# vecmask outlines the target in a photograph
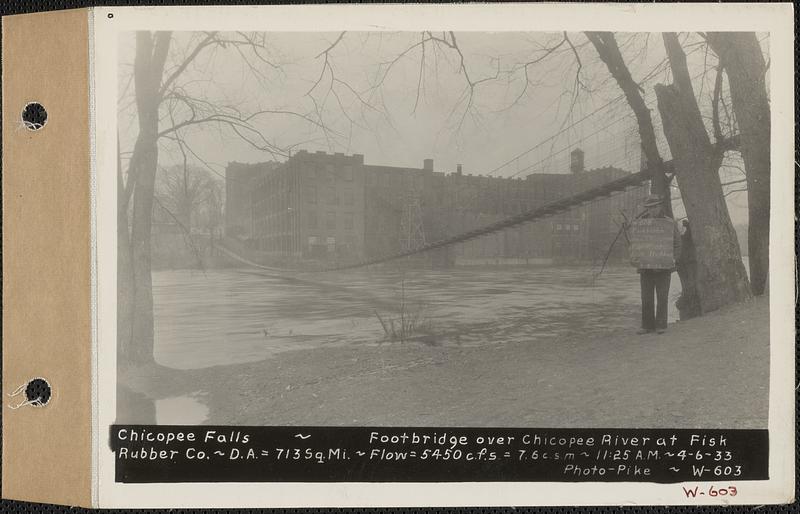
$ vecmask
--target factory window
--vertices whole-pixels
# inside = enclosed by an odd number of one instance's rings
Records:
[[[326,238],[326,242],[327,250],[330,253],[334,253],[336,249],[336,241],[335,237],[330,236]]]
[[[562,224],[556,224],[555,227],[555,231],[561,231],[562,229]]]
[[[315,211],[310,211],[309,210],[307,219],[308,221],[308,228],[312,229],[316,229],[318,224],[317,212]]]
[[[318,165],[316,169],[316,176],[317,182],[321,183],[325,183],[328,179],[327,175],[328,175],[323,167]]]
[[[339,253],[347,254],[348,252],[349,254],[352,249],[352,245],[351,240],[350,238],[344,238],[340,240],[339,247],[338,249]]]
[[[577,224],[575,224],[573,228],[573,230],[577,232],[578,231],[580,231],[580,226]]]
[[[353,190],[351,189],[345,189],[343,192],[343,200],[345,205],[353,205],[354,203],[354,197]]]
[[[345,165],[343,168],[343,179],[346,181],[352,181],[353,179],[353,167],[349,165]]]
[[[305,193],[308,203],[312,204],[316,204],[317,202],[317,193],[316,186],[312,185],[306,187],[305,192]]]
[[[334,188],[329,191],[328,194],[328,204],[331,205],[337,205],[339,204],[339,200],[338,193],[334,186]]]
[[[328,212],[326,216],[326,228],[331,229],[335,229],[336,227],[336,213],[334,212]]]
[[[344,228],[347,229],[353,229],[354,227],[354,216],[352,212],[345,212],[344,215]]]

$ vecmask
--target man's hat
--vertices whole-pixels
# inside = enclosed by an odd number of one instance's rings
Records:
[[[662,198],[658,195],[650,195],[645,199],[644,206],[644,207],[648,207],[657,206],[662,204]]]

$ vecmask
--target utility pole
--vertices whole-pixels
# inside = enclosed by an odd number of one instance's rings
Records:
[[[421,202],[421,195],[418,189],[412,184],[410,187],[406,188],[401,218],[400,237],[401,238],[400,245],[402,251],[410,251],[415,250],[425,245],[426,241],[423,220]]]

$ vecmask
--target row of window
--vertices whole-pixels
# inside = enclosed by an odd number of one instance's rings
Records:
[[[353,165],[336,166],[332,164],[326,164],[324,165],[317,165],[313,170],[309,170],[311,174],[316,176],[316,180],[324,182],[335,182],[336,180],[353,181]]]
[[[354,213],[350,212],[342,213],[342,225],[344,229],[354,229]],[[307,214],[307,228],[312,229],[318,228],[319,223],[317,211],[309,211]],[[325,228],[330,229],[336,229],[337,225],[337,216],[335,212],[327,212],[325,216]]]
[[[318,253],[318,250],[324,248],[325,251],[332,253],[338,250],[351,251],[355,250],[356,242],[353,237],[345,237],[342,241],[338,241],[334,236],[308,236],[307,240],[308,250],[312,253]]]
[[[578,224],[568,223],[564,224],[560,223],[554,223],[553,226],[553,232],[580,232],[580,225]]]
[[[334,186],[334,188],[326,188],[325,197],[325,202],[329,205],[339,205],[340,201],[339,193]],[[318,195],[316,185],[309,185],[305,187],[305,195],[306,201],[310,204],[318,204]],[[355,197],[352,189],[346,189],[341,192],[341,200],[344,205],[354,205],[354,201]]]
[[[396,188],[413,186],[418,189],[423,189],[425,186],[425,182],[422,176],[411,176],[405,171],[373,171],[365,173],[365,184],[369,186],[392,187]]]

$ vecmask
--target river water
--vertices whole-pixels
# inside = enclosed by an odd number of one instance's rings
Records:
[[[633,268],[612,268],[595,277],[597,269],[581,268],[532,267],[528,268],[460,268],[448,270],[372,271],[279,275],[254,270],[160,271],[153,273],[155,324],[155,359],[162,365],[183,370],[262,360],[284,351],[335,345],[373,345],[386,343],[384,326],[413,318],[416,324],[414,344],[445,345],[489,345],[557,337],[583,338],[595,331],[622,329],[637,330],[640,319],[639,277]],[[678,317],[674,303],[681,291],[677,274],[673,274],[670,296],[670,322]]]

